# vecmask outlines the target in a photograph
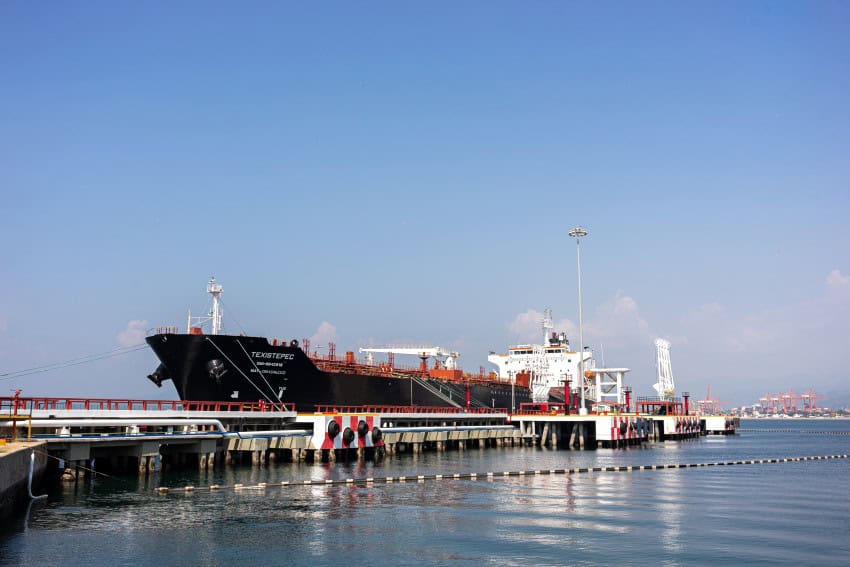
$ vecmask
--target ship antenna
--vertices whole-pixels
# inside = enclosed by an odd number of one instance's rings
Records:
[[[223,290],[223,287],[215,282],[215,278],[213,275],[208,283],[207,291],[212,297],[212,310],[210,314],[211,320],[211,335],[217,335],[221,332],[222,310],[220,303],[220,296]]]
[[[552,320],[552,313],[551,308],[544,308],[544,315],[542,324],[543,336],[543,346],[548,345],[549,333],[550,330],[555,329]]]

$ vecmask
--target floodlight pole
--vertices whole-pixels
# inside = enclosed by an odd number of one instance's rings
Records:
[[[586,415],[587,411],[585,403],[585,387],[584,364],[583,328],[582,311],[582,299],[581,276],[580,245],[580,238],[588,235],[588,231],[580,227],[576,227],[568,233],[570,237],[576,238],[577,248],[578,299],[579,301],[579,331],[580,337],[579,384],[581,398],[579,412],[580,415]]]

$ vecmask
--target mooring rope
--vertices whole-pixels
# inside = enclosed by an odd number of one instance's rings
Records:
[[[850,458],[850,454],[731,461],[721,462],[598,467],[586,467],[558,469],[523,470],[517,471],[416,475],[358,478],[274,482],[253,484],[248,485],[244,484],[173,487],[160,487],[155,490],[161,494],[167,494],[201,492],[212,492],[226,490],[261,490],[273,487],[283,488],[305,486],[340,485],[364,485],[421,482],[432,480],[492,480],[498,477],[514,477],[548,475],[567,475],[602,472],[623,472],[727,466],[812,461]]]
[[[96,475],[115,480],[125,480],[120,478],[109,475],[81,465],[77,464],[75,467]],[[48,458],[53,459],[59,462],[69,463],[70,461],[52,455],[45,451],[38,451],[38,453],[43,455]]]
[[[149,348],[145,342],[118,348],[106,352],[84,356],[68,360],[35,367],[2,373],[0,373],[0,380],[10,380],[33,374],[57,370],[127,354]]]

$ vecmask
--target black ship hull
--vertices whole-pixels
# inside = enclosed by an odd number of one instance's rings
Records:
[[[162,364],[148,377],[158,385],[168,379],[172,380],[180,399],[198,401],[267,402],[293,404],[298,411],[314,411],[319,406],[465,406],[468,394],[470,407],[510,408],[531,400],[530,389],[501,382],[471,381],[465,384],[443,381],[423,375],[396,373],[389,375],[358,371],[354,365],[328,363],[334,371],[323,370],[298,346],[270,345],[266,338],[228,335],[156,334],[146,339]]]

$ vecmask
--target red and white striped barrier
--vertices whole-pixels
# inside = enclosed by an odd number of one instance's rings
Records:
[[[297,423],[312,424],[313,433],[311,443],[314,448],[326,450],[335,449],[358,449],[378,447],[383,446],[380,417],[374,414],[338,414],[332,415],[298,416]]]

